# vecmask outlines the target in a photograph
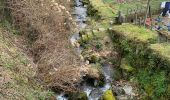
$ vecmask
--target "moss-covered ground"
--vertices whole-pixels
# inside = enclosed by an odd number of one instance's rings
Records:
[[[157,41],[159,37],[157,33],[158,32],[152,31],[150,30],[145,28],[130,24],[116,25],[110,25],[109,21],[105,21],[108,19],[100,21],[102,20],[100,20],[94,21],[93,24],[89,24],[93,27],[91,28],[92,32],[91,32],[94,36],[101,37],[99,38],[93,38],[92,41],[87,40],[85,45],[91,49],[95,47],[96,46],[93,45],[97,43],[93,41],[96,41],[100,43],[104,37],[110,37],[112,41],[108,41],[112,43],[111,49],[112,51],[113,52],[117,51],[118,56],[117,61],[112,61],[116,59],[111,59],[112,65],[113,64],[117,65],[120,67],[121,71],[123,78],[123,79],[131,81],[138,84],[136,88],[138,87],[140,90],[140,94],[139,98],[145,100],[168,100],[168,98],[170,98],[169,92],[170,88],[169,83],[170,85],[169,78],[170,59],[169,55],[170,43],[160,43]],[[103,4],[102,5],[108,6],[114,10],[115,12],[119,10],[123,10],[126,14],[127,10],[127,8],[131,8],[132,9],[138,7],[146,8],[146,6],[147,0],[135,1],[132,2],[119,4],[112,0],[103,0]],[[164,0],[151,0],[152,10],[158,10],[160,5],[160,3]],[[105,46],[100,46],[100,50],[106,51],[104,50],[106,50]],[[100,30],[97,28],[103,28],[107,31],[102,32],[97,30]],[[92,7],[92,8],[97,10],[98,9]],[[90,55],[91,53],[85,52]],[[102,13],[106,16],[107,14]],[[107,23],[102,23],[105,22]],[[97,49],[92,49],[95,50]]]

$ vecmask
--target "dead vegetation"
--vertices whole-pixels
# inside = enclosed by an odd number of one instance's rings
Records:
[[[34,78],[36,71],[36,67],[32,60],[27,56],[23,53],[21,51],[16,45],[15,42],[17,41],[16,36],[1,28],[0,29],[0,100],[22,100],[29,99],[33,100],[49,98],[50,95],[48,94],[51,93],[47,91],[43,91],[41,87],[38,83],[35,82]]]
[[[5,0],[8,9],[10,9],[11,14],[13,23],[16,26],[23,32],[25,36],[29,38],[30,42],[31,43],[27,49],[31,48],[31,50],[30,51],[33,57],[35,65],[36,63],[37,65],[37,70],[36,74],[39,81],[45,86],[47,86],[51,88],[55,88],[57,90],[61,90],[67,92],[77,91],[77,85],[81,80],[83,75],[87,75],[87,74],[95,78],[97,77],[98,79],[98,71],[89,68],[83,67],[81,67],[80,61],[70,45],[70,41],[69,40],[71,31],[76,25],[72,19],[70,12],[70,6],[71,2],[68,0],[62,1],[64,0]],[[93,73],[88,73],[91,72]]]

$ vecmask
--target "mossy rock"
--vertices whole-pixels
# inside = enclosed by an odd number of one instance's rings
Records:
[[[113,94],[112,90],[109,90],[105,91],[101,99],[102,100],[116,100],[115,96]]]
[[[154,43],[156,42],[158,38],[158,34],[155,32],[150,30],[143,27],[139,27],[131,24],[122,24],[124,25],[119,25],[112,27],[112,33],[124,38],[130,41],[133,41],[139,43],[137,42],[142,43]]]
[[[103,18],[108,18],[115,17],[116,14],[114,13],[113,9],[108,6],[104,4],[102,0],[89,0],[90,9],[95,11],[96,12],[98,13],[94,16],[101,16]]]
[[[82,92],[78,92],[76,93],[75,93],[71,95],[70,95],[68,100],[88,100],[88,97],[86,93]]]
[[[152,51],[154,55],[156,55],[164,60],[168,61],[169,65],[170,63],[170,44],[168,43],[155,43],[157,44],[152,44],[150,47],[150,48]],[[169,66],[170,68],[170,65]]]

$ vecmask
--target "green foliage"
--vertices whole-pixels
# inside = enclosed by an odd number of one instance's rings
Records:
[[[143,69],[145,70],[140,70],[137,76],[138,76],[138,81],[140,85],[144,90],[147,94],[147,95],[153,99],[160,98],[161,96],[165,96],[166,94],[167,87],[166,78],[165,72],[161,71],[162,72],[153,72],[149,70]]]
[[[170,61],[169,60],[169,52],[170,47],[169,44],[165,43],[161,44],[157,43],[158,44],[152,44],[150,43],[155,43],[157,39],[157,35],[153,32],[143,28],[128,24],[124,24],[126,25],[114,26],[113,29],[112,34],[111,34],[115,47],[118,48],[118,51],[121,55],[121,57],[126,59],[127,61],[123,65],[127,67],[124,67],[120,66],[124,70],[121,71],[128,72],[124,69],[131,68],[128,66],[133,66],[136,70],[136,72],[129,75],[133,75],[128,77],[137,77],[138,82],[140,86],[151,100],[162,100],[167,99],[167,95],[168,77],[167,73],[169,72]]]

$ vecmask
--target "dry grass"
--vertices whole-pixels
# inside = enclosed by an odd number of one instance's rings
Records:
[[[13,35],[7,31],[1,28],[0,29],[0,100],[17,100],[21,99],[23,100],[28,99],[33,100],[43,98],[43,99],[48,98],[49,91],[42,91],[41,87],[36,83],[35,85],[35,81],[34,78],[36,71],[36,67],[31,59],[25,55],[17,48],[16,44],[15,44],[17,40],[14,35]]]
[[[76,85],[80,82],[81,78],[82,67],[80,67],[80,61],[70,45],[71,44],[69,38],[72,31],[71,29],[75,27],[76,24],[73,22],[70,12],[69,14],[70,8],[70,4],[72,3],[68,0],[65,2],[62,0],[10,0],[6,0],[7,2],[8,8],[10,8],[12,16],[13,16],[14,22],[17,26],[19,26],[23,33],[27,36],[31,34],[33,34],[31,47],[32,49],[31,51],[34,58],[34,63],[37,64],[38,68],[37,73],[36,72],[38,79],[43,84],[50,87],[55,88],[58,90],[69,92],[77,90]],[[73,81],[73,79],[76,79],[77,81]],[[57,70],[59,71],[54,71]]]

